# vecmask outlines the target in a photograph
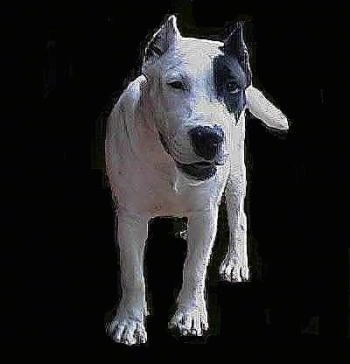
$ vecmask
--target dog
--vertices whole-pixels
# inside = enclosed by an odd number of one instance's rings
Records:
[[[144,322],[148,313],[143,270],[145,243],[147,239],[149,219],[159,216],[187,217],[187,254],[183,270],[183,283],[177,299],[177,309],[169,324],[169,328],[177,330],[180,335],[202,336],[208,329],[208,319],[205,298],[206,272],[217,230],[218,209],[221,198],[225,194],[230,235],[227,254],[220,268],[220,277],[231,282],[248,281],[249,273],[247,250],[247,219],[244,210],[244,201],[246,189],[246,175],[244,157],[245,123],[245,109],[249,111],[269,127],[286,131],[289,126],[285,115],[253,86],[248,51],[244,41],[242,23],[237,23],[232,32],[224,42],[184,37],[179,32],[176,16],[171,15],[150,40],[145,48],[141,74],[123,92],[108,118],[105,145],[106,169],[113,197],[116,201],[117,227],[117,237],[120,253],[122,297],[115,315],[107,325],[107,332],[115,342],[131,345],[144,343],[148,340]]]

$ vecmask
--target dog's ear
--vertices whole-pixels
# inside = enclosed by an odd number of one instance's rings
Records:
[[[167,52],[167,51],[175,42],[177,38],[181,36],[179,31],[177,27],[177,20],[175,15],[171,15],[160,28],[152,37],[148,43],[145,49],[144,54],[143,63],[151,62],[157,59]]]
[[[285,131],[289,129],[288,121],[285,115],[265,97],[261,91],[250,85],[246,90],[247,107],[251,114],[262,121],[266,125],[272,128]]]
[[[233,29],[228,37],[224,42],[224,51],[226,54],[234,56],[238,61],[245,73],[247,78],[247,85],[250,85],[252,81],[252,75],[249,60],[249,55],[247,47],[244,40],[243,33],[243,22],[238,22],[234,25]]]

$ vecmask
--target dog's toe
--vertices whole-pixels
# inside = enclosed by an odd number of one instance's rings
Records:
[[[170,321],[168,325],[169,330],[170,329],[174,329],[178,327],[179,325],[183,326],[184,322],[184,317],[183,312],[179,311],[175,313],[175,314]]]
[[[249,268],[246,266],[242,267],[241,266],[240,273],[241,277],[243,281],[249,281]]]
[[[145,329],[143,324],[139,323],[137,323],[135,333],[136,341],[139,345],[140,344],[146,343],[147,339],[147,333]]]
[[[232,259],[228,259],[226,258],[220,267],[220,271],[219,271],[221,279],[230,282],[234,283],[235,282],[239,282],[248,281],[249,279],[249,269],[247,265],[243,263],[243,264]]]
[[[131,345],[140,344],[146,343],[147,339],[147,334],[143,323],[130,318],[123,319],[114,318],[111,323],[107,327],[107,334],[117,343],[122,343],[127,345]]]
[[[134,335],[136,327],[136,323],[133,321],[132,321],[125,325],[124,331],[121,337],[121,342],[125,343],[127,345],[132,345],[136,344],[136,339]]]
[[[206,330],[208,330],[207,314],[205,309],[196,307],[188,309],[178,309],[174,316],[171,320],[169,324],[169,328],[177,331],[180,335],[185,336],[202,336]]]
[[[121,340],[124,330],[124,324],[122,323],[118,324],[113,326],[115,326],[113,332],[111,330],[110,334],[114,341],[117,342],[121,342]]]

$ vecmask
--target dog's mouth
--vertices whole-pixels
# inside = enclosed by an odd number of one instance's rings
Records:
[[[179,162],[175,159],[173,157],[170,152],[168,147],[162,134],[159,132],[160,141],[163,146],[164,150],[173,158],[179,170],[185,174],[193,179],[201,181],[207,180],[215,175],[217,171],[217,166],[224,165],[225,161],[225,157],[222,153],[213,161],[203,161],[191,163],[187,164]]]
[[[214,176],[217,170],[217,164],[209,162],[199,162],[188,164],[184,164],[176,161],[176,164],[179,169],[184,173],[194,179],[202,181],[206,180]]]

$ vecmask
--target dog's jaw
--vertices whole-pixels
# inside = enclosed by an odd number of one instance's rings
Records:
[[[184,164],[177,162],[176,163],[176,164],[179,170],[192,179],[198,180],[200,181],[204,181],[209,179],[215,175],[217,171],[217,168],[215,164],[211,163],[203,163],[201,162],[189,164]]]
[[[171,155],[170,151],[165,141],[165,139],[159,131],[159,137],[162,145],[164,149],[173,159],[175,163],[177,168],[188,177],[197,181],[203,181],[207,180],[211,178],[216,174],[218,165],[224,165],[224,159],[220,157],[220,160],[213,162],[200,162],[185,164],[175,160]]]

